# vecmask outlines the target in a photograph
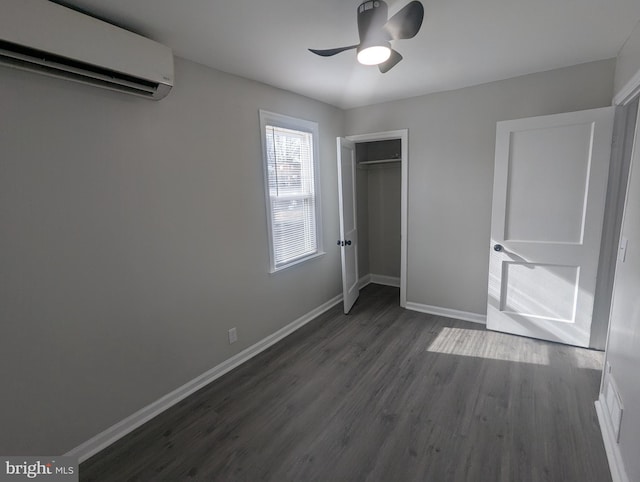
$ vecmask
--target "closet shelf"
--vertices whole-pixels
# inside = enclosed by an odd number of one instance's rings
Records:
[[[359,165],[370,165],[386,163],[400,162],[402,160],[399,158],[392,158],[390,159],[382,159],[378,160],[362,161],[358,162]]]

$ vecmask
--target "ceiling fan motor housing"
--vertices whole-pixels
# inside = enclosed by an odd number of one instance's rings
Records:
[[[382,0],[367,0],[359,5],[357,17],[359,36],[361,44],[370,44],[376,42],[390,40],[385,36],[383,28],[388,18],[388,5]]]

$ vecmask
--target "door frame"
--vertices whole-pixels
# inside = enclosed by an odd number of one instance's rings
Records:
[[[356,135],[345,136],[345,138],[356,143],[376,141],[395,140],[400,139],[401,143],[401,257],[400,290],[400,306],[406,308],[407,276],[407,224],[408,202],[408,161],[409,157],[408,138],[408,129],[398,129],[400,130],[387,131]]]
[[[623,224],[622,218],[619,226],[616,223],[617,231],[616,236],[618,243],[610,248],[616,253],[608,253],[609,259],[613,259],[614,263],[609,280],[611,289],[608,299],[609,303],[603,366],[600,383],[598,398],[595,402],[597,416],[611,473],[613,480],[627,480],[625,469],[617,442],[610,414],[611,409],[607,402],[606,391],[610,383],[614,387],[613,392],[618,392],[611,374],[612,367],[609,361],[609,346],[611,334],[611,317],[615,294],[617,255]],[[636,99],[640,99],[640,68],[634,75],[620,90],[613,98],[612,104],[618,108],[628,108]],[[624,217],[628,187],[630,180],[630,171],[626,171],[626,178],[622,179],[617,194],[615,207],[604,214]],[[640,146],[640,105],[636,113],[633,136],[632,151]],[[619,146],[618,155],[623,158],[623,162],[628,162],[624,169],[630,168],[632,158],[624,159],[623,148]],[[625,125],[621,127],[620,132],[627,131],[627,126],[628,117],[625,116]]]
[[[604,351],[605,355],[600,385],[599,398],[596,402],[596,406],[602,403],[608,366],[608,357],[611,326],[611,309],[613,305],[613,293],[615,289],[615,269],[623,221],[626,198],[630,176],[631,155],[628,159],[621,159],[625,163],[626,176],[620,180],[612,208],[605,210],[605,216],[620,216],[619,224],[616,224],[616,243],[609,243],[608,250],[605,254],[609,260],[614,260],[608,281],[611,290],[608,297],[609,308],[607,321],[606,336]],[[618,108],[626,108],[636,100],[640,98],[640,68],[628,82],[613,98],[612,105]],[[635,117],[633,149],[640,145],[640,137],[636,134],[640,132],[640,103]],[[623,158],[622,148],[614,146],[615,154]],[[608,458],[611,465],[611,458],[607,451]],[[626,123],[621,130],[626,130]],[[602,428],[602,420],[599,421]],[[614,125],[614,136],[616,135]]]

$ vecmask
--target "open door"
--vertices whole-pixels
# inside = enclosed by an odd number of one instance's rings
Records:
[[[589,346],[594,297],[602,231],[614,115],[614,107],[502,122],[497,124],[488,296],[487,325],[489,329],[584,347]]]
[[[356,180],[356,166],[355,143],[343,138],[337,138],[338,183],[340,224],[340,238],[338,242],[341,252],[344,307],[344,314],[348,313],[359,296],[358,256],[357,245],[358,239],[357,235],[356,194],[355,184]]]

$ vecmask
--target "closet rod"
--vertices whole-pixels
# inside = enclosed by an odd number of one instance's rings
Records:
[[[386,163],[396,162],[400,162],[402,160],[398,158],[394,158],[392,159],[385,159],[377,160],[365,161],[361,161],[357,164],[364,165],[368,165]]]

